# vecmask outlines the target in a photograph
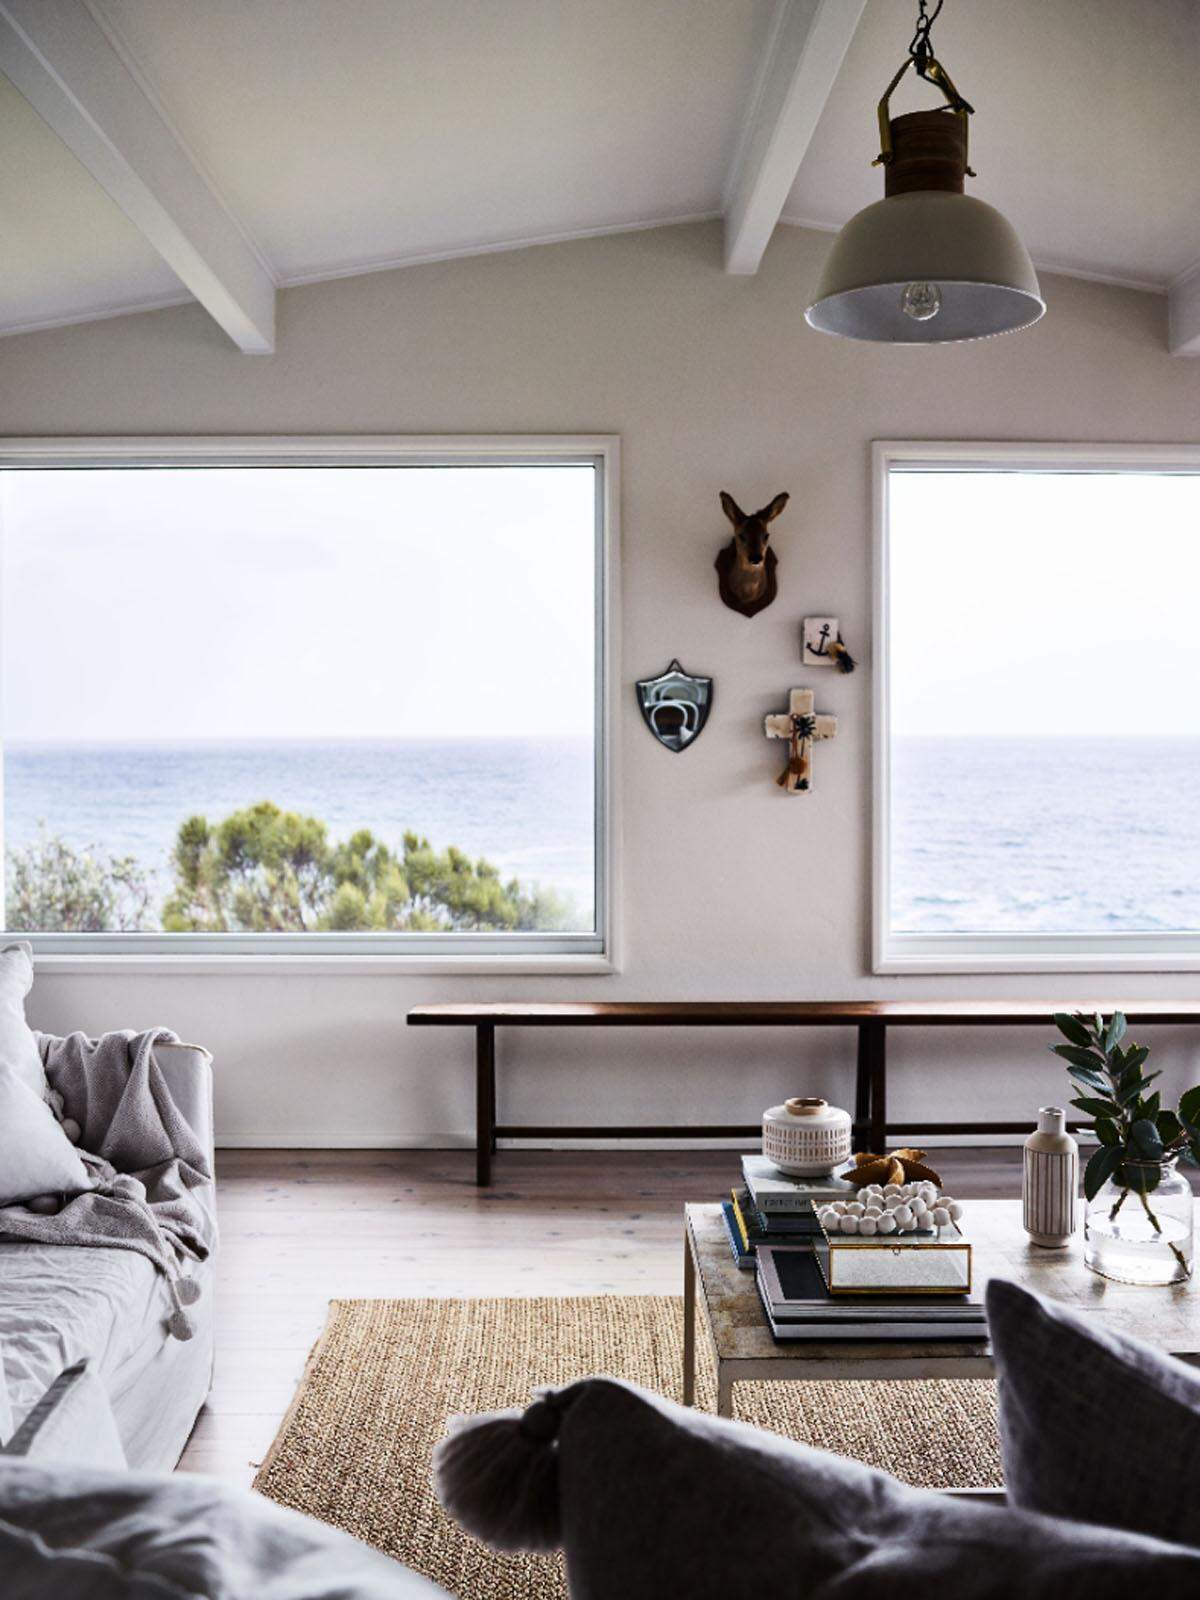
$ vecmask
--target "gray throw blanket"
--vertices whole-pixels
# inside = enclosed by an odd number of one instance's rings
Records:
[[[81,1127],[80,1154],[94,1187],[66,1201],[55,1215],[40,1215],[19,1204],[0,1208],[0,1238],[71,1246],[130,1249],[147,1257],[169,1282],[175,1306],[167,1327],[176,1338],[189,1339],[194,1331],[185,1308],[199,1297],[199,1285],[182,1271],[186,1261],[205,1261],[216,1241],[215,1219],[194,1191],[213,1182],[208,1159],[199,1139],[178,1108],[152,1052],[156,1042],[179,1043],[174,1032],[159,1027],[142,1033],[115,1031],[93,1040],[78,1032],[62,1040],[37,1036],[50,1087],[64,1098],[64,1113]]]

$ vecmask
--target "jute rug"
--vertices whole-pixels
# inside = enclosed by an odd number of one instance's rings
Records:
[[[431,1490],[430,1458],[449,1416],[527,1404],[535,1385],[562,1384],[593,1373],[619,1376],[679,1400],[681,1381],[682,1300],[674,1297],[595,1296],[570,1298],[338,1301],[255,1485],[263,1495],[348,1531],[467,1600],[562,1600],[566,1593],[559,1557],[495,1555],[461,1532],[442,1511]],[[912,1483],[929,1487],[998,1485],[1002,1481],[995,1424],[995,1389],[991,1381],[740,1384],[734,1389],[738,1418],[886,1469]],[[698,1319],[698,1401],[714,1410],[714,1385]]]

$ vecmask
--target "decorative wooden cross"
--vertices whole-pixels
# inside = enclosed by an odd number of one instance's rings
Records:
[[[786,768],[776,781],[789,794],[808,792],[811,786],[811,748],[813,741],[834,738],[837,733],[837,719],[834,715],[814,713],[814,691],[806,689],[792,689],[789,696],[789,708],[786,713],[768,714],[765,719],[765,733],[768,738],[789,740],[789,759]]]

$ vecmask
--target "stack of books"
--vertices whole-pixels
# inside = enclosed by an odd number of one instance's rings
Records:
[[[818,1340],[867,1339],[877,1341],[953,1340],[966,1341],[987,1338],[983,1302],[968,1294],[875,1294],[831,1295],[812,1247],[778,1247],[763,1246],[756,1254],[757,1286],[772,1334],[779,1340]]]
[[[877,1293],[831,1294],[815,1246],[824,1237],[815,1210],[824,1203],[857,1193],[843,1175],[849,1164],[828,1178],[787,1177],[761,1155],[742,1156],[742,1183],[722,1206],[731,1252],[739,1268],[756,1273],[756,1284],[772,1334],[779,1340],[974,1340],[987,1338],[982,1301],[967,1293]]]
[[[758,1246],[766,1244],[811,1244],[822,1235],[814,1205],[852,1196],[857,1192],[841,1175],[804,1179],[785,1175],[761,1155],[742,1156],[742,1184],[731,1192],[731,1199],[723,1203],[723,1213],[733,1256],[740,1269],[755,1270]]]

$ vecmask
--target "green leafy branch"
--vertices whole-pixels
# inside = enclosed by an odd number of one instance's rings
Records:
[[[1107,1022],[1101,1014],[1055,1013],[1054,1022],[1067,1042],[1049,1047],[1063,1060],[1078,1094],[1069,1104],[1094,1119],[1093,1130],[1100,1144],[1084,1170],[1084,1192],[1090,1202],[1110,1178],[1121,1190],[1110,1212],[1114,1219],[1131,1192],[1138,1195],[1156,1234],[1162,1231],[1148,1198],[1161,1182],[1162,1163],[1178,1156],[1200,1167],[1200,1086],[1184,1092],[1175,1111],[1162,1107],[1160,1092],[1149,1087],[1162,1073],[1144,1071],[1150,1049],[1134,1042],[1122,1047],[1128,1029],[1125,1015],[1116,1011]]]

